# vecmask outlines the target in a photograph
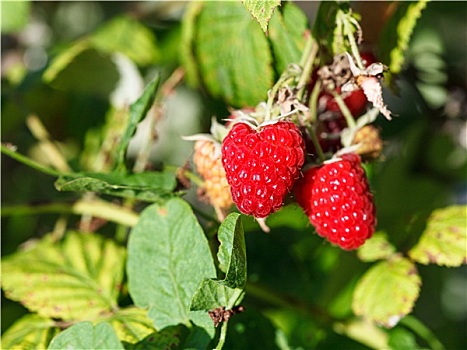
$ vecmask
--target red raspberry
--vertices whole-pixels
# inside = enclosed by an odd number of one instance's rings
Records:
[[[304,210],[319,235],[328,239],[331,243],[336,244],[346,250],[356,249],[364,243],[366,239],[370,238],[374,232],[376,223],[375,216],[375,209],[366,176],[361,164],[360,157],[355,154],[343,154],[340,160],[310,169],[304,173],[304,177],[298,181],[294,189],[297,202]]]
[[[262,127],[257,131],[247,124],[239,122],[234,125],[224,140],[222,147],[222,161],[231,190],[233,200],[241,212],[259,218],[265,217],[281,208],[284,198],[292,189],[295,181],[299,176],[300,169],[304,162],[304,142],[301,134],[297,127],[291,122],[280,121],[274,124],[270,124]]]

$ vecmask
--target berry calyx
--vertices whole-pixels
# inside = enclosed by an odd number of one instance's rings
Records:
[[[242,213],[252,215],[257,218],[264,218],[282,207],[285,196],[291,191],[296,180],[299,176],[300,170],[304,162],[304,142],[300,132],[293,122],[280,121],[261,126],[256,129],[247,123],[241,122],[236,122],[222,143],[222,161],[231,190],[232,197],[234,202]]]
[[[338,160],[305,171],[303,178],[297,181],[294,191],[297,202],[303,209],[319,235],[346,250],[350,250],[358,248],[374,233],[376,221],[373,199],[364,170],[361,166],[361,161],[359,155],[352,153],[342,155]]]

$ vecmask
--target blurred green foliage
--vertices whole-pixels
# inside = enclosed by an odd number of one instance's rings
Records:
[[[122,125],[109,125],[110,115],[117,110],[110,96],[116,89],[123,76],[128,77],[125,96],[130,96],[159,72],[164,83],[183,61],[186,68],[187,39],[199,34],[204,42],[192,53],[196,72],[186,72],[198,76],[215,63],[209,61],[209,38],[221,19],[212,24],[209,18],[192,18],[206,23],[200,29],[180,26],[187,4],[182,2],[2,2],[2,142],[14,144],[20,152],[41,163],[48,163],[36,140],[26,125],[28,114],[37,114],[74,171],[80,170],[80,164],[95,164],[90,161],[98,148],[92,142]],[[368,166],[378,211],[378,228],[399,251],[406,252],[415,244],[425,228],[428,217],[435,208],[467,202],[467,70],[465,4],[456,2],[433,2],[428,4],[415,28],[400,75],[396,76],[397,94],[385,89],[385,101],[397,116],[393,121],[377,120],[385,143],[383,161]],[[335,249],[314,234],[301,210],[292,204],[270,218],[271,235],[264,235],[252,218],[243,218],[248,260],[248,285],[243,305],[249,311],[231,318],[225,348],[272,348],[366,349],[371,346],[350,336],[350,325],[342,326],[341,331],[327,332],[330,322],[343,320],[351,315],[352,294],[358,279],[369,267],[353,254]],[[204,80],[190,79],[192,84],[180,84],[166,96],[165,108],[166,116],[156,127],[160,137],[150,156],[156,168],[162,163],[180,167],[191,155],[191,144],[179,140],[179,136],[205,131],[213,115],[221,119],[228,116],[231,102],[249,104],[263,97],[261,87],[253,97],[243,92],[231,95],[216,91],[221,80],[216,76]],[[466,268],[450,269],[430,265],[418,267],[424,285],[412,314],[434,332],[447,349],[465,348],[465,328],[467,313],[465,302]],[[71,202],[77,198],[73,193],[54,191],[54,179],[2,155],[2,206]],[[285,40],[295,51],[286,55],[263,37],[258,26],[258,46],[246,48],[264,58],[257,67],[235,72],[238,80],[231,85],[234,92],[248,79],[248,84],[261,83],[266,90],[289,59],[293,59],[301,47],[297,32],[276,40]],[[61,229],[56,213],[39,215],[2,217],[2,256],[13,254],[24,242]],[[427,347],[423,336],[401,324],[389,332],[389,344],[396,349]],[[2,295],[2,333],[27,311],[21,305],[6,298]],[[302,26],[304,20],[287,7],[271,21],[271,36],[277,35],[276,29],[290,28],[294,18]],[[231,56],[226,55],[226,71],[242,43],[233,41],[220,54],[232,49]],[[80,218],[62,213],[68,227],[76,227]],[[109,238],[115,234],[107,224],[98,230]],[[386,42],[374,43],[373,52],[384,52]],[[132,162],[138,155],[130,146],[128,156]],[[193,190],[185,198],[198,205]],[[122,54],[129,59],[123,63],[114,57]],[[120,300],[122,305],[131,304],[127,295]],[[250,76],[255,71],[264,71],[261,77]],[[311,24],[316,13],[307,12]],[[208,232],[213,229],[208,223],[204,228]]]

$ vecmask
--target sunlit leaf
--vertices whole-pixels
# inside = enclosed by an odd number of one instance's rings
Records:
[[[90,350],[99,349],[106,350],[104,349],[113,350],[124,349],[123,345],[120,342],[111,326],[105,322],[100,323],[94,326],[91,322],[80,322],[63,331],[52,340],[48,348],[50,350],[74,349],[79,350]]]
[[[338,323],[334,324],[334,328],[339,334],[344,334],[348,337],[357,341],[373,349],[389,349],[388,344],[388,337],[387,333],[373,323],[364,320],[358,319],[354,319],[350,321],[345,323]]]
[[[2,2],[1,13],[1,34],[11,33],[16,31],[20,31],[28,22],[30,14],[31,2],[29,1],[6,1]]]
[[[454,267],[467,263],[467,229],[466,225],[467,211],[467,206],[452,206],[441,209],[435,210],[428,220],[426,228],[419,241],[409,252],[409,256],[415,261],[422,264],[428,264],[432,263],[436,265]]]
[[[45,349],[56,334],[60,331],[53,320],[41,317],[35,314],[29,314],[24,316],[18,320],[7,330],[3,333],[1,339],[2,349],[18,350],[29,349]]]
[[[216,274],[213,261],[206,238],[189,205],[181,199],[174,198],[161,205],[154,204],[146,208],[141,214],[140,220],[131,232],[128,247],[128,259],[127,268],[130,294],[136,305],[149,308],[149,316],[158,330],[173,325],[190,323],[189,305],[192,297],[202,280],[207,277],[215,277]]]
[[[400,2],[395,13],[392,16],[386,25],[380,37],[381,48],[380,58],[389,68],[390,74],[396,74],[400,72],[405,59],[405,52],[408,47],[412,33],[421,14],[427,5],[428,1],[426,0],[421,0],[414,2]]]
[[[56,181],[55,186],[59,191],[90,192],[94,192],[127,198],[133,198],[149,202],[156,201],[169,197],[176,187],[176,182],[175,173],[170,171],[163,171],[159,172],[149,172],[134,174],[111,173],[107,174],[97,173],[84,173],[80,175],[72,176],[62,176]]]
[[[197,20],[197,30],[194,45],[201,75],[205,84],[213,96],[222,98],[229,104],[235,106],[254,106],[267,97],[267,92],[273,83],[274,73],[271,66],[272,57],[266,36],[240,2],[205,2]]]
[[[113,328],[117,336],[120,340],[130,344],[136,344],[154,332],[154,328],[152,320],[147,315],[147,310],[134,307],[129,307],[127,308],[119,309],[110,316],[112,317],[105,319]]]
[[[371,238],[366,241],[364,245],[360,247],[357,251],[357,256],[363,261],[367,262],[371,262],[382,259],[386,259],[393,255],[396,250],[394,246],[387,240],[387,235],[383,232],[376,232]]]
[[[250,14],[257,20],[260,25],[262,30],[267,34],[268,28],[268,24],[277,6],[280,6],[281,2],[280,0],[242,0],[243,4]]]
[[[116,245],[113,241],[105,239],[96,234],[86,234],[68,231],[63,241],[55,243],[51,235],[46,236],[30,249],[16,253],[2,260],[2,287],[7,297],[20,302],[26,307],[44,317],[60,318],[64,320],[93,318],[104,312],[108,312],[116,307],[118,293],[122,281],[125,252],[123,248]]]
[[[116,17],[105,24],[89,37],[90,44],[97,49],[109,53],[119,52],[124,54],[139,65],[147,65],[155,62],[159,55],[157,48],[155,36],[153,32],[139,21],[130,17]]]
[[[407,259],[400,256],[395,256],[388,260],[380,262],[368,270],[359,281],[355,289],[352,306],[354,313],[358,316],[362,316],[366,319],[389,328],[393,327],[398,323],[401,318],[410,313],[419,295],[421,280],[414,264]]]

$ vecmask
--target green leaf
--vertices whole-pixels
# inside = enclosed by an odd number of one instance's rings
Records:
[[[199,86],[200,82],[199,72],[197,67],[198,63],[194,51],[194,45],[196,33],[196,20],[203,7],[203,3],[198,1],[193,2],[188,2],[182,22],[182,40],[180,48],[180,58],[185,70],[186,80],[189,85],[193,87]]]
[[[156,201],[169,197],[175,189],[176,185],[176,180],[175,173],[170,171],[163,171],[159,172],[149,172],[134,174],[130,174],[112,173],[108,174],[98,173],[85,173],[72,176],[61,176],[55,183],[56,189],[60,191],[93,192],[127,198],[133,198],[149,202]]]
[[[101,86],[106,87],[115,84],[118,79],[118,73],[110,58],[113,53],[118,52],[127,56],[137,64],[146,65],[154,62],[159,56],[157,49],[155,36],[151,31],[136,20],[128,17],[117,17],[106,24],[88,37],[84,37],[74,42],[56,56],[43,74],[44,81],[48,83],[54,82],[54,86],[71,89],[75,83],[80,91],[101,91],[108,91]],[[96,83],[96,77],[99,77],[99,83]],[[109,76],[111,68],[113,75]],[[94,53],[94,56],[90,56],[90,52]],[[60,78],[59,82],[54,81]],[[108,81],[111,76],[112,80]]]
[[[159,87],[160,80],[160,76],[158,73],[153,80],[146,86],[141,97],[130,106],[130,113],[128,123],[120,141],[119,147],[117,151],[117,169],[124,169],[125,156],[128,145],[130,142],[131,138],[135,132],[138,124],[146,115],[149,110],[152,106]]]
[[[388,336],[386,332],[379,327],[372,323],[364,320],[358,319],[354,319],[344,323],[335,323],[333,327],[338,334],[344,334],[348,337],[360,343],[365,345],[369,348],[374,349],[389,349],[388,344]]]
[[[55,324],[53,320],[41,317],[35,314],[28,314],[18,320],[7,330],[2,335],[1,343],[2,345],[2,349],[45,349],[55,335],[59,333],[59,328],[55,326]]]
[[[358,282],[354,294],[352,305],[352,309],[357,316],[362,316],[371,321],[389,328],[393,327],[398,323],[401,318],[410,313],[419,294],[421,281],[420,277],[414,264],[407,259],[400,256],[395,256],[388,260],[380,262],[368,270]]]
[[[124,349],[123,345],[120,342],[111,326],[106,321],[93,326],[92,322],[80,322],[63,331],[52,340],[48,348],[50,350],[74,349],[79,350],[109,349],[110,350]]]
[[[277,6],[280,6],[281,2],[280,0],[242,0],[245,7],[252,16],[257,20],[260,25],[263,32],[267,33],[268,28],[268,24]]]
[[[274,73],[271,66],[272,58],[268,42],[264,34],[241,4],[236,2],[206,2],[197,20],[197,31],[195,39],[195,49],[203,81],[213,96],[222,98],[229,104],[233,106],[254,106],[267,97],[267,92],[273,83]]]
[[[244,232],[240,214],[236,213],[231,213],[222,223],[218,231],[218,239],[220,243],[218,252],[219,268],[226,274],[224,282],[228,287],[235,288],[244,288],[247,276],[246,267],[247,262],[246,257],[246,250]]]
[[[192,297],[201,281],[206,277],[214,277],[216,273],[213,261],[207,240],[189,205],[181,199],[173,198],[162,205],[154,204],[148,207],[142,212],[138,223],[131,232],[128,245],[128,255],[127,270],[129,282],[129,291],[136,305],[149,308],[149,316],[154,322],[155,327],[159,329],[181,323],[189,326],[190,318],[189,305]]]
[[[225,273],[225,280],[211,279],[207,278],[203,280],[193,297],[190,307],[191,311],[203,310],[208,311],[222,306],[230,309],[239,303],[243,297],[243,292],[246,282],[246,250],[243,227],[240,214],[236,213],[231,213],[222,223],[218,231],[218,239],[220,243],[218,254],[219,267],[221,271]]]
[[[152,320],[147,315],[147,310],[134,307],[127,307],[129,308],[119,309],[114,312],[110,318],[106,318],[106,320],[113,328],[118,338],[123,342],[130,344],[136,344],[142,341],[147,337],[154,332],[154,328]]]
[[[19,252],[7,257],[2,260],[2,286],[8,298],[20,302],[30,310],[36,312],[43,317],[59,318],[66,320],[93,318],[104,312],[109,312],[117,306],[117,298],[122,280],[125,255],[124,249],[116,245],[113,241],[105,239],[96,234],[84,234],[76,232],[67,232],[63,242],[54,242],[52,235],[47,235],[34,246],[28,250]]]
[[[425,265],[431,263],[442,266],[455,267],[467,263],[467,252],[466,248],[467,236],[466,222],[467,212],[467,206],[451,206],[442,209],[434,210],[428,220],[426,228],[419,241],[409,252],[410,258],[417,262]]]
[[[97,49],[109,53],[120,52],[127,56],[138,65],[148,65],[154,63],[158,58],[160,54],[157,49],[156,38],[152,31],[135,19],[130,17],[117,17],[108,22],[102,27],[89,37],[90,44]]]
[[[337,27],[336,24],[336,17],[339,6],[337,2],[331,1],[321,1],[319,7],[313,27],[313,37],[319,42],[320,46],[324,48],[323,50],[320,50],[320,55],[325,56],[323,58],[325,62],[332,60],[333,53],[332,49],[334,46],[334,32]]]
[[[20,31],[28,23],[30,15],[31,3],[30,1],[4,1],[1,5],[1,33],[4,34],[16,32]]]
[[[359,259],[365,262],[372,262],[377,260],[386,259],[390,257],[394,254],[396,250],[394,246],[387,240],[387,236],[385,232],[380,232],[375,233],[371,238],[366,241],[364,245],[360,247],[357,251],[357,255]]]
[[[51,63],[44,73],[43,76],[44,81],[57,89],[78,92],[95,93],[107,97],[110,92],[114,89],[119,79],[119,74],[115,65],[110,56],[104,53],[98,51],[88,46],[86,42],[81,41],[75,44],[53,59]]]
[[[280,72],[284,71],[287,66],[292,63],[299,63],[305,43],[305,38],[304,33],[308,27],[308,22],[307,18],[301,9],[291,2],[288,2],[283,5],[282,12],[276,10],[269,24],[269,39],[271,43],[275,59],[276,69]]]
[[[407,50],[411,36],[416,24],[427,4],[428,0],[422,0],[415,2],[403,2],[399,3],[396,11],[386,25],[380,37],[379,43],[382,43],[381,52],[379,56],[384,63],[388,66],[391,74],[396,74],[400,72],[405,59],[405,51]]]
[[[242,297],[242,289],[236,289],[226,286],[221,280],[211,279],[204,279],[201,283],[198,289],[193,296],[190,306],[190,311],[201,311],[199,310],[209,311],[223,306],[227,309],[230,309],[240,301]]]
[[[396,327],[389,332],[389,339],[388,344],[391,349],[396,350],[410,350],[414,349],[421,350],[429,350],[422,347],[417,343],[415,335],[411,332],[401,327]]]

